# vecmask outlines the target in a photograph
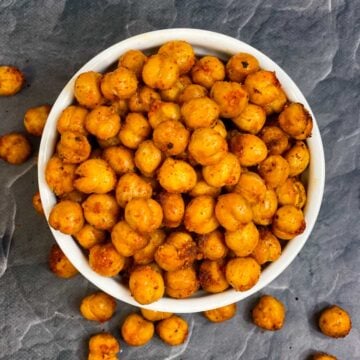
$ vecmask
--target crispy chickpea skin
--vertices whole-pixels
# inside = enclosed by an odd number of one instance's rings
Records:
[[[153,322],[163,320],[168,318],[173,315],[173,313],[167,312],[154,311],[152,310],[141,308],[140,310],[143,317],[148,320]]]
[[[25,83],[25,77],[23,73],[17,68],[13,66],[0,66],[0,96],[10,96],[14,95],[20,91],[23,87]]]
[[[158,229],[149,235],[147,245],[134,253],[133,256],[134,262],[139,265],[146,265],[152,263],[154,260],[154,256],[157,249],[161,244],[165,241],[166,235],[163,231]]]
[[[310,153],[306,145],[303,141],[297,141],[293,147],[288,151],[284,155],[285,160],[286,159],[289,164],[290,169],[289,170],[289,176],[293,177],[301,174],[306,169],[309,164],[310,160]]]
[[[181,299],[190,297],[193,294],[199,289],[199,282],[197,278],[196,273],[193,267],[190,267],[182,269],[166,272],[164,275],[165,287],[165,291],[167,295],[173,298]]]
[[[114,360],[119,359],[117,355],[120,351],[120,346],[118,342],[115,337],[108,333],[101,333],[92,336],[89,341],[89,353],[88,360]]]
[[[191,100],[194,99],[205,97],[207,97],[208,93],[207,89],[204,87],[200,85],[196,84],[188,84],[183,90],[179,96],[178,101],[181,105],[182,104]]]
[[[348,335],[352,327],[351,319],[347,311],[336,305],[333,305],[323,310],[320,316],[319,321],[319,327],[322,333],[327,336],[335,338],[342,338]]]
[[[165,289],[164,281],[162,276],[159,272],[149,265],[140,265],[133,270],[130,274],[129,283],[129,287],[131,294],[138,303],[143,305],[152,303],[163,297]]]
[[[275,214],[274,219],[272,225],[272,231],[276,237],[285,240],[289,240],[300,234],[304,232],[306,225],[303,212],[299,209],[294,206],[290,205],[284,205],[286,206],[279,207]]]
[[[334,356],[324,353],[317,353],[313,355],[311,359],[314,360],[336,360],[338,359]]]
[[[186,75],[182,75],[175,83],[171,88],[165,90],[161,90],[160,93],[161,99],[164,101],[175,102],[179,102],[179,98],[185,87],[191,84],[192,83],[190,78]]]
[[[237,307],[236,303],[228,305],[222,307],[211,310],[206,311],[203,313],[206,318],[210,321],[216,323],[223,322],[228,320],[234,317],[236,313]]]
[[[109,164],[116,174],[120,175],[124,174],[128,172],[133,172],[135,169],[135,165],[132,152],[123,146],[119,145],[120,146],[115,146],[107,147],[102,153],[102,158]]]
[[[31,146],[29,141],[23,134],[19,133],[11,133],[0,136],[0,158],[10,164],[16,165],[24,163],[31,155]]]
[[[155,90],[147,86],[141,86],[134,95],[131,96],[128,101],[129,109],[132,112],[148,112],[153,102],[161,100],[161,97],[159,93]]]
[[[199,279],[201,287],[206,291],[210,293],[218,293],[222,292],[228,288],[229,284],[225,276],[224,267],[225,269],[225,264],[223,260],[212,261],[210,260],[204,260],[201,264],[199,270]]]
[[[138,148],[135,153],[135,157],[134,158],[136,167],[139,169],[144,176],[152,176],[161,163],[162,159],[162,153],[152,140],[146,140],[140,144]]]
[[[52,209],[49,216],[49,223],[54,229],[59,231],[65,234],[73,235],[80,231],[84,224],[84,219],[83,212],[80,205],[78,203],[67,200],[63,200],[56,204]]]
[[[162,122],[170,120],[179,121],[181,117],[180,108],[178,104],[171,102],[156,101],[151,104],[150,109],[148,113],[148,117],[150,125],[154,129]]]
[[[145,63],[147,59],[147,57],[144,53],[139,50],[129,50],[121,56],[118,63],[118,67],[122,67],[132,71],[136,76],[139,79],[141,79],[142,70]]]
[[[260,265],[277,260],[281,254],[281,245],[279,241],[268,229],[263,229],[259,231],[260,235],[259,240],[256,246],[251,255]]]
[[[289,173],[289,165],[287,161],[280,155],[269,155],[264,161],[259,164],[259,172],[262,177],[265,181],[268,187],[272,188],[276,188],[284,184],[288,177]]]
[[[262,127],[262,129],[259,135],[266,145],[267,146],[269,155],[281,155],[288,149],[289,145],[289,137],[282,129],[277,126],[269,126]]]
[[[48,116],[51,109],[51,106],[46,104],[47,105],[42,105],[37,107],[29,108],[26,112],[24,118],[24,125],[27,132],[35,136],[41,136]]]
[[[241,257],[245,257],[251,254],[256,247],[258,243],[259,239],[259,232],[253,222],[250,222],[240,227],[237,231],[225,231],[225,240],[227,247],[234,252],[236,256]]]
[[[93,246],[104,242],[106,238],[106,234],[105,231],[97,229],[93,226],[89,224],[85,224],[81,229],[80,231],[75,234],[74,235],[75,238],[80,245],[85,249],[89,249]]]
[[[272,331],[279,330],[283,327],[285,320],[285,313],[286,311],[284,305],[277,299],[269,295],[263,295],[255,306],[252,311],[252,317],[254,324],[263,329]]]
[[[92,193],[103,194],[108,192],[114,189],[116,184],[116,176],[114,171],[107,162],[101,159],[89,159],[78,166],[75,172],[77,177],[74,182],[75,188],[80,191],[87,194]]]
[[[195,259],[196,255],[196,244],[193,240],[190,234],[183,232],[172,232],[167,238],[165,242],[157,248],[156,252],[154,257],[156,262],[163,270],[168,271],[175,271],[192,265]]]
[[[102,78],[101,74],[93,71],[89,71],[81,74],[78,76],[75,82],[74,95],[79,104],[87,108],[93,109],[97,106],[101,105],[105,101],[100,90],[100,83]]]
[[[215,214],[217,219],[222,226],[227,230],[231,231],[235,231],[239,229],[241,225],[249,223],[253,217],[251,208],[247,202],[240,194],[234,193],[230,193],[219,196],[215,209]]]
[[[42,215],[44,214],[44,210],[43,209],[40,194],[38,190],[33,196],[32,199],[32,203],[34,208],[37,213]]]
[[[247,171],[241,173],[239,180],[235,187],[233,191],[241,195],[252,205],[264,200],[266,191],[267,189],[264,180],[256,173]]]
[[[166,227],[174,228],[178,227],[181,223],[183,219],[185,210],[185,204],[181,194],[162,192],[159,197],[159,201],[162,207],[163,213],[163,222]]]
[[[232,118],[233,123],[237,126],[238,129],[248,132],[252,134],[257,134],[263,127],[265,123],[266,119],[266,114],[265,110],[261,107],[257,105],[253,104],[247,104],[241,113],[237,116]]]
[[[226,279],[233,288],[237,291],[245,291],[253,287],[258,281],[260,276],[261,270],[260,266],[253,258],[249,257],[242,258],[234,258],[228,261],[225,271],[225,275]]]
[[[300,209],[303,208],[306,202],[306,193],[305,188],[301,181],[296,178],[288,178],[284,184],[276,188],[276,193],[278,200],[279,205],[292,205]]]
[[[203,235],[198,239],[198,247],[199,253],[204,259],[215,260],[219,260],[226,257],[228,250],[227,246],[226,246],[224,238],[224,234],[219,230],[214,230],[213,232]]]
[[[263,226],[271,224],[272,221],[277,209],[278,203],[276,194],[273,189],[266,189],[264,199],[252,205],[253,219],[254,223],[258,225],[263,225]]]
[[[57,131],[61,134],[68,131],[82,134],[83,136],[89,134],[85,128],[85,119],[88,113],[87,109],[83,107],[75,105],[71,105],[63,110],[57,121]]]
[[[80,311],[82,315],[85,319],[90,320],[101,322],[107,321],[112,317],[115,312],[116,308],[116,301],[112,297],[107,294],[103,292],[97,292],[92,294],[85,297],[82,301],[80,307]]]
[[[242,82],[246,77],[246,76],[259,70],[260,68],[258,61],[255,57],[250,54],[246,53],[238,53],[230,57],[230,58],[226,64],[226,73],[229,79],[236,82]]]
[[[179,345],[185,342],[188,336],[188,325],[186,321],[182,318],[176,315],[172,315],[172,316],[166,319],[160,321],[156,326],[156,331],[160,338],[167,344],[173,346]]]
[[[191,74],[193,82],[202,86],[208,89],[210,89],[216,81],[222,81],[225,77],[225,66],[217,57],[213,56],[205,56],[196,62],[191,71]]]
[[[99,244],[95,245],[90,249],[89,254],[89,263],[91,268],[96,272],[103,276],[112,277],[118,274],[123,268],[125,264],[125,258],[116,251],[115,247],[110,243],[105,244]]]
[[[215,82],[211,88],[210,95],[213,100],[219,105],[220,109],[220,116],[224,118],[233,118],[239,116],[246,106],[247,106],[249,97],[247,92],[241,84],[234,82],[220,81]]]
[[[171,88],[179,78],[180,70],[178,65],[175,60],[171,57],[164,54],[156,54],[149,57],[143,68],[142,75],[143,80],[146,85],[152,88],[162,90]]]
[[[53,244],[51,248],[49,256],[49,267],[52,272],[59,277],[64,278],[70,278],[78,274],[77,270],[68,259],[57,244]]]
[[[82,162],[88,159],[90,155],[91,151],[91,146],[86,136],[81,134],[67,131],[61,134],[60,140],[57,146],[57,152],[59,157],[66,163],[77,164]]]
[[[139,314],[135,313],[130,313],[126,318],[121,327],[121,334],[124,340],[128,345],[133,346],[140,346],[144,345],[150,341],[154,334],[154,325],[152,322],[145,319]]]

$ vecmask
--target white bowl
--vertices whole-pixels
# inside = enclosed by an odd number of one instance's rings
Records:
[[[115,62],[125,52],[130,49],[137,49],[150,52],[169,40],[180,39],[187,41],[192,44],[197,54],[212,54],[224,59],[238,52],[246,52],[255,56],[259,61],[261,67],[265,69],[275,71],[278,78],[289,99],[304,104],[311,114],[314,122],[312,137],[307,140],[311,155],[311,160],[308,175],[307,202],[305,209],[306,229],[304,233],[289,242],[278,260],[270,264],[262,273],[259,281],[253,288],[244,292],[237,292],[231,289],[219,294],[210,294],[203,292],[198,292],[195,297],[184,299],[163,298],[154,303],[143,307],[154,310],[178,313],[185,313],[198,312],[223,306],[239,301],[260,290],[282,273],[298,254],[308,238],[314,226],[321,204],[323,194],[325,178],[325,165],[323,147],[319,130],[314,116],[305,98],[297,86],[285,72],[274,62],[260,51],[239,40],[215,32],[193,29],[170,29],[150,32],[129,38],[110,47],[94,57],[79,70],[66,85],[57,99],[49,115],[43,134],[40,147],[38,163],[38,176],[40,193],[45,214],[48,219],[50,211],[56,202],[55,196],[45,181],[45,170],[47,162],[53,154],[57,138],[56,125],[57,120],[62,110],[73,102],[73,91],[75,79],[80,73],[91,70],[102,72]],[[86,258],[77,243],[69,236],[50,228],[55,238],[60,247],[81,274],[103,291],[120,300],[133,305],[140,306],[130,295],[128,288],[113,278],[107,278],[98,274],[91,269]]]

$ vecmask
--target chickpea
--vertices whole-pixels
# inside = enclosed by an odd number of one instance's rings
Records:
[[[150,135],[151,129],[149,124],[144,115],[137,113],[129,113],[126,117],[123,125],[118,134],[120,140],[122,144],[131,149],[136,149],[139,145],[142,142]]]
[[[280,88],[275,88],[274,91],[276,95],[274,99],[274,100],[269,103],[264,105],[263,107],[267,115],[270,115],[274,113],[279,113],[282,111],[288,100],[284,91]]]
[[[202,86],[208,89],[210,89],[216,81],[222,81],[225,77],[225,66],[217,57],[213,56],[205,56],[196,62],[191,71],[191,74],[193,82]]]
[[[281,329],[283,327],[285,320],[285,308],[283,304],[277,299],[269,295],[263,295],[255,306],[252,311],[252,317],[254,324],[265,330],[269,330],[274,331]]]
[[[311,359],[314,360],[336,360],[338,359],[334,356],[324,353],[316,353],[316,355],[315,353]]]
[[[239,180],[235,187],[233,191],[240,194],[247,200],[249,204],[254,205],[264,200],[265,198],[265,194],[267,190],[265,183],[261,177],[256,173],[250,171],[246,171],[241,173]]]
[[[234,193],[230,193],[219,196],[215,209],[215,213],[216,217],[219,222],[225,229],[230,231],[234,231],[238,230],[241,225],[249,223],[252,219],[252,213],[251,208],[247,202],[240,194]]]
[[[0,158],[10,164],[18,165],[24,163],[31,155],[31,145],[29,141],[23,134],[14,132],[0,136]]]
[[[123,54],[120,58],[118,62],[118,67],[122,67],[132,71],[140,81],[141,78],[142,70],[145,63],[147,59],[147,57],[144,53],[139,50],[129,50]]]
[[[226,73],[229,79],[236,82],[242,82],[248,75],[257,71],[260,69],[259,62],[255,57],[250,54],[246,53],[238,53],[232,56],[231,56],[226,65]]]
[[[276,188],[284,184],[288,177],[289,173],[289,165],[287,161],[280,155],[271,155],[264,160],[264,161],[259,164],[259,172],[262,177],[265,181],[268,187],[272,188]]]
[[[352,327],[351,318],[347,311],[340,307],[336,305],[332,305],[324,310],[322,312],[319,319],[319,327],[322,333],[327,336],[335,338],[341,338],[346,337],[349,333]]]
[[[152,88],[158,89],[162,90],[171,88],[179,78],[180,70],[178,65],[174,59],[164,54],[156,54],[149,57],[143,68],[142,75],[143,80],[146,85]]]
[[[227,130],[222,120],[217,120],[215,124],[212,128],[214,130],[220,135],[224,138],[226,139],[227,137]]]
[[[182,318],[176,315],[172,315],[172,316],[166,319],[160,321],[156,326],[156,331],[160,338],[167,344],[173,346],[179,345],[185,342],[188,336],[188,325],[186,321]]]
[[[158,229],[152,233],[149,234],[149,237],[148,244],[144,247],[137,251],[133,254],[133,258],[135,263],[141,265],[145,265],[149,264],[154,261],[154,256],[157,249],[160,245],[164,243],[166,235],[163,231]]]
[[[236,256],[240,257],[244,257],[248,256],[253,252],[257,245],[259,240],[259,232],[253,222],[250,222],[240,227],[237,231],[225,231],[225,240],[227,247],[234,252]]]
[[[166,102],[160,101],[155,100],[151,105],[148,113],[148,117],[150,125],[154,129],[161,123],[165,121],[172,120],[179,121],[181,117],[180,108],[178,104],[170,102]]]
[[[287,161],[290,167],[289,172],[289,176],[293,177],[301,174],[306,169],[309,164],[310,160],[310,153],[305,143],[301,141],[297,141],[293,147],[288,151],[284,155],[284,157]]]
[[[135,165],[132,152],[126,148],[120,145],[121,146],[112,146],[105,148],[102,153],[102,157],[111,167],[117,175],[121,175],[129,172],[133,172],[135,169]]]
[[[268,155],[281,155],[288,149],[289,145],[289,137],[282,129],[277,126],[265,126],[261,131],[259,136],[263,140],[266,145],[268,149]]]
[[[90,248],[89,253],[89,264],[92,269],[96,272],[103,276],[110,277],[116,276],[124,267],[125,263],[125,258],[117,252],[115,248],[111,242],[106,244],[97,244]]]
[[[166,272],[164,276],[165,286],[165,291],[167,295],[173,298],[181,299],[190,297],[193,294],[199,289],[199,282],[197,279],[196,273],[193,267],[187,267],[187,268]]]
[[[143,305],[152,303],[160,299],[164,294],[165,289],[163,277],[158,271],[153,269],[150,265],[140,265],[133,270],[130,274],[129,282],[129,286],[131,294],[138,303]]]
[[[74,235],[75,238],[80,245],[85,249],[89,249],[93,246],[97,244],[100,244],[104,242],[106,238],[106,234],[104,230],[100,230],[89,224],[85,224],[80,231],[75,234]]]
[[[281,254],[281,245],[278,239],[267,229],[259,230],[260,235],[259,240],[256,246],[251,255],[260,265],[277,260]]]
[[[65,132],[73,132],[78,133],[84,135],[89,134],[85,128],[85,119],[89,111],[83,107],[74,105],[70,105],[62,111],[60,116],[57,121],[57,131],[61,134]]]
[[[90,338],[89,345],[89,355],[88,360],[115,360],[119,357],[117,355],[120,351],[120,346],[118,342],[115,337],[108,333],[102,333],[94,335]]]
[[[152,322],[145,319],[140,315],[135,313],[130,313],[126,318],[124,322],[121,327],[121,334],[124,340],[128,345],[133,346],[140,346],[144,345],[150,341],[154,334],[154,325]]]
[[[41,106],[30,108],[26,111],[24,118],[24,125],[27,132],[35,136],[41,136],[48,116],[51,109],[51,105],[41,105]]]
[[[228,261],[225,271],[225,275],[226,279],[233,288],[237,291],[245,291],[251,288],[257,283],[260,276],[261,269],[259,264],[251,257],[245,257],[243,258],[234,258]]]
[[[284,184],[278,187],[275,191],[280,205],[292,205],[300,209],[303,208],[306,202],[306,193],[304,185],[298,179],[294,178],[288,178]]]
[[[152,176],[160,164],[162,160],[162,154],[160,150],[155,145],[152,140],[146,140],[140,144],[138,148],[135,153],[135,163],[137,167],[143,175],[148,176]]]
[[[225,277],[224,268],[225,268],[225,264],[223,260],[212,261],[210,260],[204,260],[201,264],[199,270],[199,279],[201,287],[206,291],[212,293],[219,293],[225,291],[229,286],[229,284]]]
[[[69,200],[74,202],[81,203],[86,200],[87,195],[76,190],[72,190],[72,191],[62,194],[60,197],[61,200]]]
[[[180,77],[171,88],[165,90],[161,90],[160,92],[161,98],[163,101],[175,102],[179,102],[179,98],[185,87],[191,84],[191,80],[188,76],[184,75],[182,76],[180,76]]]
[[[128,114],[129,110],[129,107],[130,99],[116,99],[112,101],[110,105],[114,112],[120,116],[120,118],[124,117]],[[134,96],[136,93],[133,95]]]
[[[88,140],[84,135],[77,133],[67,131],[61,134],[61,137],[57,147],[58,156],[66,163],[77,164],[82,162],[88,159],[90,155],[91,151],[91,146]]]
[[[65,234],[73,235],[80,231],[84,224],[84,218],[83,213],[81,207],[78,203],[67,200],[63,200],[56,204],[52,209],[49,216],[49,223],[54,229],[59,231]]]
[[[260,132],[264,125],[266,120],[266,113],[264,109],[260,106],[253,104],[248,103],[245,107],[241,113],[237,116],[232,119],[233,123],[237,126],[238,129],[248,132],[252,134],[256,134]]]
[[[143,317],[148,320],[153,322],[163,320],[168,318],[174,314],[167,312],[163,312],[155,311],[147,309],[141,308],[140,310]]]
[[[271,224],[277,209],[278,203],[275,191],[272,189],[267,189],[265,193],[264,199],[257,203],[253,204],[252,203],[253,220],[255,224],[259,225],[263,225],[263,226]]]
[[[237,308],[236,303],[232,304],[230,304],[222,307],[206,311],[203,313],[206,318],[210,321],[216,323],[227,321],[235,316]]]
[[[136,93],[130,97],[129,102],[129,108],[131,112],[149,112],[150,109],[152,104],[156,101],[160,101],[161,97],[159,93],[155,90],[147,86],[143,86],[138,89]]]
[[[306,225],[303,212],[299,209],[294,206],[290,205],[284,205],[286,206],[279,207],[275,214],[272,226],[272,231],[274,235],[281,239],[285,240],[289,240],[300,234],[304,232]]]
[[[100,85],[102,78],[102,74],[92,71],[91,71],[80,74],[75,81],[74,91],[74,95],[79,104],[87,108],[92,109],[104,103],[105,100],[102,95],[100,89]]]
[[[181,223],[183,219],[185,210],[185,204],[181,194],[162,192],[159,197],[159,201],[162,207],[163,213],[163,222],[166,227],[174,228],[178,227]]]
[[[224,234],[219,230],[214,230],[213,232],[203,235],[199,239],[198,244],[198,248],[199,252],[204,259],[215,260],[219,260],[226,257],[227,253],[228,253],[228,249],[225,243]]]
[[[115,312],[116,308],[116,301],[110,296],[103,292],[97,292],[92,294],[85,297],[82,301],[80,307],[80,311],[82,315],[85,319],[90,320],[101,322],[109,321]]]
[[[89,159],[78,166],[75,172],[77,176],[74,182],[75,188],[80,191],[87,194],[94,193],[100,194],[104,194],[114,189],[116,184],[116,174],[107,162],[101,159]]]
[[[33,195],[32,199],[32,203],[34,208],[37,213],[43,215],[44,213],[44,212],[43,208],[39,191],[38,191]]]
[[[77,270],[68,259],[57,244],[53,244],[51,248],[49,256],[49,267],[52,272],[56,275],[61,278],[70,278],[78,274]]]
[[[20,91],[23,87],[25,83],[25,77],[23,73],[17,68],[13,66],[0,66],[0,96],[10,96],[14,95]]]
[[[202,178],[202,174],[199,172],[197,175],[197,181],[195,185],[191,191],[189,193],[190,196],[195,197],[205,195],[216,197],[220,194],[221,188],[211,186]]]
[[[206,97],[208,96],[208,92],[206,88],[200,85],[196,84],[190,84],[185,87],[181,93],[178,98],[178,103],[182,104],[189,101],[193,99],[199,98]]]

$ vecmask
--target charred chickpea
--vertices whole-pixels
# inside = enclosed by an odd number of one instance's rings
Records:
[[[91,71],[80,74],[75,81],[74,95],[79,104],[87,108],[92,109],[104,103],[105,99],[104,99],[100,90],[100,83],[102,78],[102,74],[92,71]]]
[[[158,229],[148,235],[148,241],[147,245],[139,250],[138,250],[133,254],[133,258],[135,263],[141,265],[146,265],[152,263],[154,260],[154,256],[157,249],[160,245],[164,243],[166,235],[163,231]]]
[[[31,155],[31,146],[29,141],[23,134],[19,133],[11,133],[0,136],[0,158],[10,164],[17,165],[21,164],[28,160]]]
[[[38,190],[33,196],[32,198],[32,202],[33,206],[37,213],[42,215],[44,214],[44,210],[43,209],[40,194]]]
[[[299,209],[294,206],[290,205],[285,205],[278,208],[274,217],[272,225],[272,231],[274,235],[281,239],[286,240],[290,240],[296,236],[304,232],[306,226],[303,212]]]
[[[117,175],[121,175],[129,172],[133,172],[135,169],[135,165],[132,152],[123,146],[119,145],[120,146],[115,146],[107,147],[102,153],[102,157],[111,167]]]
[[[199,252],[204,259],[215,260],[219,260],[226,257],[227,253],[228,253],[228,249],[225,243],[224,234],[219,230],[214,230],[213,232],[203,235],[198,239],[198,248]]]
[[[222,292],[228,288],[229,284],[225,277],[225,271],[224,273],[225,265],[224,260],[210,261],[212,260],[204,260],[201,264],[199,270],[199,279],[202,289],[210,293],[218,293]]]
[[[167,295],[173,298],[180,299],[189,297],[196,292],[199,288],[199,282],[197,278],[196,273],[193,267],[189,267],[173,271],[165,272],[164,276],[165,286],[165,291]]]
[[[251,255],[260,265],[277,260],[281,254],[281,245],[278,239],[273,235],[271,231],[265,228],[259,231],[260,236],[257,244]]]
[[[191,70],[191,74],[193,82],[202,86],[208,89],[212,87],[215,81],[222,81],[225,77],[225,66],[217,57],[213,56],[205,56],[198,60],[195,64]]]
[[[51,109],[51,106],[46,104],[47,105],[42,105],[37,107],[29,108],[26,112],[24,118],[24,125],[27,132],[35,136],[41,136],[48,116]]]
[[[13,66],[0,66],[0,96],[10,96],[14,95],[20,91],[23,87],[25,83],[25,77],[23,73],[17,68]]]
[[[107,321],[112,317],[115,312],[116,308],[116,301],[112,297],[105,293],[100,291],[87,296],[82,300],[80,307],[80,311],[82,315],[85,319],[90,320],[101,322]]]
[[[183,219],[185,210],[185,204],[183,198],[181,194],[162,192],[159,196],[159,201],[162,207],[163,213],[163,222],[166,227],[174,228],[178,227],[181,223]]]
[[[280,205],[292,205],[298,208],[303,208],[306,202],[306,191],[304,186],[301,181],[295,178],[291,177],[292,178],[288,178],[284,184],[276,188],[276,194]]]
[[[265,192],[264,198],[260,201],[256,203],[252,204],[252,208],[253,218],[254,223],[258,225],[263,225],[263,226],[271,224],[277,209],[278,203],[275,191],[272,189],[267,189]]]
[[[71,131],[66,131],[61,134],[60,140],[57,146],[57,151],[58,155],[65,163],[76,164],[83,162],[89,158],[91,151],[91,146],[86,136],[79,133],[69,132]]]
[[[152,322],[145,319],[140,315],[135,313],[130,313],[126,318],[121,327],[121,333],[122,337],[127,344],[131,346],[142,346],[149,342],[154,334],[154,326]]]
[[[306,169],[309,164],[310,160],[310,153],[306,145],[303,141],[297,141],[293,147],[288,151],[284,154],[284,157],[287,161],[289,165],[289,176],[293,177],[301,174]]]
[[[146,140],[140,144],[138,148],[135,153],[134,161],[136,166],[144,176],[152,176],[161,163],[163,156],[161,150],[156,146],[152,140]]]
[[[89,351],[88,360],[104,360],[102,359],[110,360],[114,360],[118,359],[118,355],[117,355],[120,351],[120,346],[118,342],[115,337],[108,333],[101,333],[92,336],[89,341]]]
[[[144,53],[139,50],[129,50],[123,54],[120,58],[118,62],[118,67],[122,67],[132,71],[136,76],[139,79],[141,79],[142,70],[145,63],[147,59],[147,57]]]
[[[241,173],[239,180],[235,187],[233,191],[241,195],[252,205],[264,200],[267,189],[264,180],[256,173],[250,171],[246,171]]]
[[[88,113],[87,109],[81,106],[74,105],[70,105],[62,111],[60,116],[57,121],[57,131],[61,134],[68,131],[82,134],[83,135],[87,135],[88,132],[85,128],[85,120]]]
[[[85,224],[81,229],[80,231],[75,234],[74,235],[75,238],[80,245],[85,249],[89,249],[93,246],[104,242],[106,238],[106,234],[104,230],[100,230],[89,224]]]
[[[337,305],[333,305],[325,309],[321,312],[318,324],[321,331],[324,335],[335,338],[342,338],[348,335],[352,327],[351,318],[347,311]]]
[[[182,318],[176,315],[172,315],[172,316],[166,319],[160,321],[156,326],[156,331],[160,338],[167,344],[173,346],[179,345],[185,342],[188,336],[188,325],[186,321]]]
[[[229,79],[236,82],[242,82],[246,77],[246,76],[259,70],[260,68],[258,61],[255,57],[250,54],[246,53],[238,53],[230,57],[230,58],[226,64],[226,73]]]
[[[259,164],[259,173],[265,181],[268,187],[272,188],[276,188],[284,184],[287,179],[289,175],[289,165],[287,161],[280,155],[269,155],[264,161]]]
[[[141,308],[140,310],[143,317],[148,320],[153,322],[163,320],[168,318],[174,314],[167,312],[165,312],[155,311],[147,309]]]
[[[57,244],[54,244],[51,248],[49,256],[49,267],[52,272],[59,277],[64,278],[70,278],[78,274],[77,270],[68,259]]]
[[[288,149],[289,145],[289,137],[280,127],[276,126],[269,125],[264,127],[261,131],[259,135],[266,145],[267,146],[269,155],[281,155]]]
[[[186,87],[191,84],[191,80],[188,76],[184,75],[182,76],[180,76],[180,77],[171,88],[165,90],[161,90],[160,93],[161,99],[164,101],[175,102],[179,102],[179,98],[181,94],[185,88]]]
[[[206,88],[200,85],[196,84],[190,84],[185,87],[181,93],[178,98],[178,103],[182,104],[189,101],[193,99],[199,98],[206,97],[208,96],[208,92]]]
[[[203,313],[206,318],[210,321],[216,323],[223,322],[229,320],[235,316],[237,307],[235,302],[234,304],[227,305],[222,307],[206,311]]]
[[[151,105],[148,113],[148,117],[150,125],[154,129],[161,123],[168,120],[179,121],[181,117],[180,108],[178,104],[171,102],[166,102],[155,100]]]
[[[159,93],[155,90],[147,86],[141,86],[134,95],[131,96],[129,100],[129,108],[131,112],[148,112],[150,109],[153,102],[162,100],[161,99],[161,97]]]
[[[243,225],[238,229],[234,231],[225,231],[225,241],[228,248],[234,252],[236,256],[240,257],[244,257],[248,256],[253,252],[257,245],[259,240],[259,232],[257,228],[253,222],[250,222],[244,225]]]
[[[238,129],[248,132],[251,134],[256,134],[260,132],[264,125],[266,120],[266,113],[264,109],[260,106],[253,104],[247,104],[241,113],[237,116],[232,118],[232,122],[236,125]]]

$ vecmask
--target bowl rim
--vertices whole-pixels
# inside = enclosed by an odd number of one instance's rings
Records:
[[[289,99],[300,102],[307,108],[313,119],[313,128],[312,137],[307,140],[311,156],[309,170],[310,178],[307,194],[311,201],[307,203],[304,212],[307,226],[303,234],[290,241],[284,249],[280,258],[266,267],[263,271],[257,284],[248,291],[240,292],[230,289],[218,294],[208,294],[201,296],[205,292],[198,292],[197,296],[184,299],[176,299],[165,297],[149,305],[141,305],[134,300],[128,289],[113,278],[106,278],[96,273],[91,269],[85,256],[77,243],[71,236],[63,234],[48,225],[56,241],[64,253],[83,276],[103,291],[117,299],[132,305],[158,311],[165,311],[177,313],[187,313],[200,312],[234,303],[244,299],[260,290],[278,277],[290,264],[298,254],[309,237],[314,226],[320,210],[325,184],[325,164],[324,151],[320,133],[316,119],[305,97],[295,83],[285,71],[265,54],[246,43],[230,36],[206,30],[186,28],[173,28],[153,31],[133,36],[117,43],[105,49],[91,59],[76,72],[63,88],[56,100],[48,117],[41,140],[38,159],[38,185],[47,222],[50,211],[56,201],[55,196],[47,184],[45,178],[45,171],[46,165],[53,152],[57,136],[56,127],[56,121],[62,110],[73,102],[73,86],[76,78],[80,73],[91,70],[98,71],[103,71],[111,65],[126,51],[132,49],[146,50],[158,47],[168,40],[184,40],[189,42],[200,55],[207,54],[228,57],[238,52],[248,52],[257,58],[262,68],[274,71]]]

